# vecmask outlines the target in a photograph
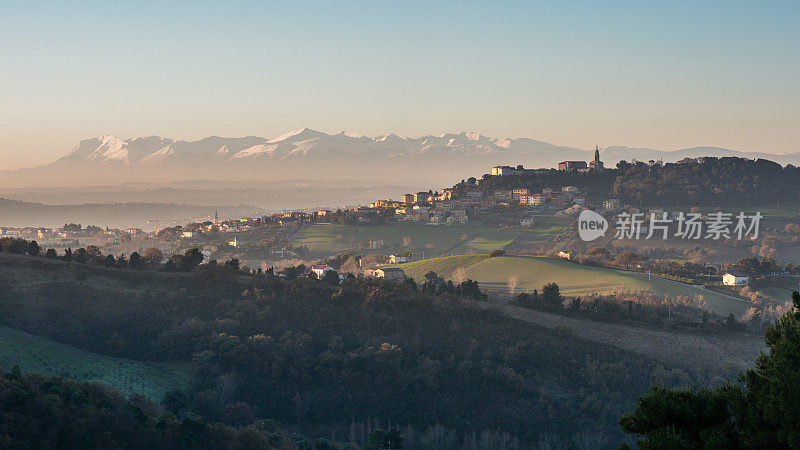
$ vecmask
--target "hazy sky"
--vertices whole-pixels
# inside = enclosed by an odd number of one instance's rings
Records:
[[[582,147],[625,145],[674,149],[705,144],[749,151],[800,152],[800,2],[666,1],[518,2],[342,1],[312,2],[204,1],[168,2],[48,1],[28,2],[4,0],[0,6],[0,169],[47,163],[67,152],[82,138],[111,134],[124,138],[153,135],[192,140],[210,135],[273,137],[306,126],[331,133],[345,129],[375,136],[389,131],[411,136],[466,130],[497,137],[531,137],[562,145]]]

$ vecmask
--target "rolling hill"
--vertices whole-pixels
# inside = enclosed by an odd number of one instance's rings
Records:
[[[417,261],[399,265],[407,275],[421,281],[427,272],[433,271],[441,276],[450,277],[457,268],[464,267],[468,278],[478,281],[483,289],[501,292],[508,292],[507,284],[508,278],[515,275],[518,279],[517,291],[531,291],[542,288],[544,284],[551,282],[557,283],[565,295],[585,295],[595,293],[650,290],[655,297],[674,297],[679,295],[693,298],[697,295],[701,295],[708,309],[723,316],[728,314],[741,315],[747,308],[747,304],[726,296],[673,281],[656,278],[648,279],[647,275],[599,267],[585,266],[554,258],[526,256],[507,256],[493,257],[473,255],[469,256],[454,256]]]

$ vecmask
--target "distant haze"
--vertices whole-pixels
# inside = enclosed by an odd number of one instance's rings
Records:
[[[0,188],[35,186],[75,186],[118,185],[126,183],[160,183],[190,180],[236,181],[240,183],[290,179],[323,181],[354,180],[380,185],[442,187],[472,176],[479,177],[495,165],[523,165],[530,168],[555,167],[562,160],[590,160],[593,156],[592,149],[581,149],[557,145],[530,138],[506,138],[490,137],[472,132],[448,133],[435,136],[407,137],[391,134],[370,137],[350,132],[331,134],[304,128],[273,138],[251,136],[239,138],[208,137],[197,141],[183,141],[157,136],[123,139],[110,135],[83,140],[63,156],[55,161],[39,167],[1,172]],[[622,159],[677,161],[686,157],[711,156],[734,156],[771,159],[780,163],[800,165],[800,154],[782,155],[740,152],[722,148],[698,147],[672,151],[614,146],[601,150],[601,157],[610,168]]]

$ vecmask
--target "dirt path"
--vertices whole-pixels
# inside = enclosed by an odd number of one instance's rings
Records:
[[[752,367],[759,353],[764,347],[764,339],[760,336],[741,334],[719,333],[697,334],[686,332],[673,332],[647,329],[562,316],[521,307],[494,303],[472,302],[477,308],[497,310],[510,317],[549,328],[568,327],[579,337],[608,344],[653,358],[657,360],[685,367],[702,368],[734,367],[741,369]]]

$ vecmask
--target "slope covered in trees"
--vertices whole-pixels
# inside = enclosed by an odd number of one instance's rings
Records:
[[[221,421],[233,404],[259,418],[268,419],[322,436],[348,436],[352,422],[375,418],[384,423],[408,424],[423,430],[438,423],[459,442],[471,433],[508,432],[529,444],[554,434],[570,439],[575,432],[593,433],[605,442],[621,436],[615,419],[633,406],[633,400],[665,371],[650,359],[580,339],[567,332],[556,332],[509,319],[497,313],[470,308],[450,293],[427,292],[409,284],[353,279],[337,286],[306,278],[289,279],[265,274],[244,276],[229,267],[202,265],[191,274],[144,272],[93,267],[59,261],[10,255],[0,257],[0,320],[7,325],[96,352],[144,360],[191,361],[194,374],[190,390],[169,396],[175,411],[187,411]],[[684,382],[692,377],[683,374],[671,378]]]
[[[657,163],[652,165],[640,162],[633,164],[622,163],[618,165],[620,174],[616,177],[610,194],[634,204],[672,206],[696,205],[742,207],[771,204],[800,203],[800,186],[796,181],[800,173],[800,169],[791,165],[784,167],[777,163],[763,159],[755,160],[729,157],[721,158],[705,157],[664,164]]]

